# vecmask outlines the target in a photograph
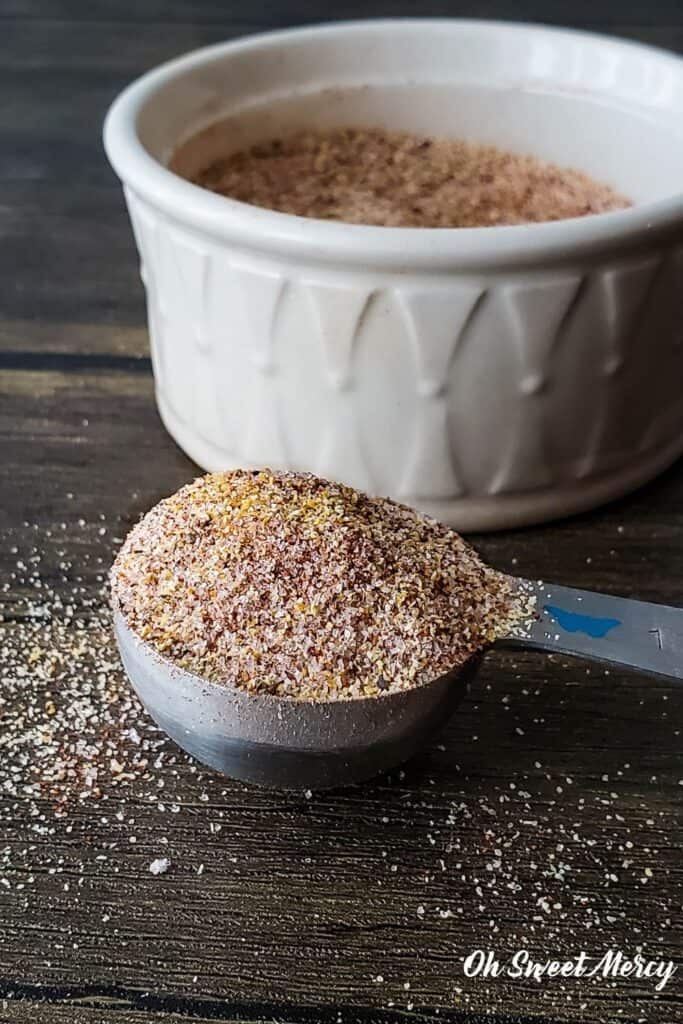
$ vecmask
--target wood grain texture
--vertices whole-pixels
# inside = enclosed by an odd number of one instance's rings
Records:
[[[506,0],[440,0],[423,3],[418,0],[376,0],[371,9],[357,0],[338,0],[333,6],[323,7],[312,0],[266,0],[257,9],[249,9],[249,19],[254,25],[292,24],[302,20],[319,21],[338,18],[378,16],[446,16],[499,18],[540,21],[579,25],[601,22],[615,29],[635,23],[681,24],[681,12],[678,0],[659,0],[655,11],[649,0],[630,0],[617,6],[612,0],[576,0],[569,10],[563,0],[525,0],[524,4],[513,6]],[[69,23],[81,21],[123,22],[131,25],[176,23],[197,24],[239,24],[245,12],[221,0],[146,0],[142,3],[113,6],[108,0],[93,0],[89,4],[78,0],[5,0],[1,13],[7,18],[46,19]]]
[[[681,687],[559,659],[497,653],[489,657],[471,694],[436,745],[394,775],[348,791],[312,796],[265,793],[206,773],[167,744],[163,799],[148,780],[56,819],[43,802],[44,831],[22,801],[0,795],[0,1022],[62,1024],[178,1024],[182,1021],[389,1022],[675,1022],[683,1014],[681,974],[660,994],[645,980],[535,981],[464,978],[462,959],[476,947],[504,954],[526,946],[540,959],[619,949],[672,959],[680,954],[681,856]],[[159,0],[115,5],[98,0],[6,0],[0,7],[0,86],[8,100],[0,110],[0,275],[0,510],[3,635],[10,643],[32,615],[33,588],[17,578],[17,562],[39,547],[44,585],[72,593],[58,565],[70,560],[83,597],[99,607],[100,578],[125,530],[144,510],[198,472],[165,434],[154,407],[137,259],[118,184],[104,161],[98,133],[106,105],[128,79],[175,53],[247,31],[337,16],[432,13],[567,21],[683,50],[683,10],[678,0],[650,3],[582,0],[569,10],[557,0],[489,0],[476,4],[376,3],[371,10],[346,0],[324,10],[301,0],[245,8],[220,0]],[[630,498],[563,524],[474,539],[486,558],[504,570],[590,588],[683,605],[683,469],[679,466]],[[163,854],[172,860],[168,873],[154,877],[148,864]]]

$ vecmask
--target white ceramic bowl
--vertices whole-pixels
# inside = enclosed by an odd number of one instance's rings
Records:
[[[123,184],[142,260],[158,405],[169,431],[185,451],[207,470],[250,465],[305,469],[399,499],[467,531],[524,524],[575,512],[624,493],[669,465],[683,451],[683,61],[664,52],[593,35],[533,26],[457,20],[396,20],[337,24],[262,35],[212,47],[168,63],[132,84],[113,104],[104,127],[106,151]],[[171,159],[187,173],[223,150],[303,127],[374,126],[467,137],[583,169],[635,199],[634,208],[598,216],[535,225],[468,229],[386,228],[317,221],[259,209],[195,187],[167,168]],[[200,146],[181,148],[190,136],[205,129]]]

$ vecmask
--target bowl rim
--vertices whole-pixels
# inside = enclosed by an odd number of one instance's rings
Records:
[[[137,118],[146,101],[191,70],[222,56],[279,46],[289,40],[339,35],[353,31],[383,33],[420,28],[458,28],[492,34],[522,35],[531,33],[557,38],[582,38],[612,49],[639,54],[675,68],[683,81],[683,58],[668,50],[599,33],[532,23],[477,19],[416,17],[334,21],[248,35],[197,49],[159,65],[132,82],[114,99],[104,120],[103,139],[107,157],[125,186],[180,226],[189,226],[218,241],[241,245],[268,255],[297,255],[323,263],[341,263],[391,269],[470,269],[564,260],[570,248],[574,256],[636,245],[646,236],[669,234],[683,224],[683,192],[616,211],[575,218],[529,224],[460,228],[386,227],[322,220],[269,210],[211,192],[180,177],[147,152],[137,133]]]

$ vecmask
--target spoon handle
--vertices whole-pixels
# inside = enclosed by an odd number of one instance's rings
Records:
[[[522,635],[502,638],[498,643],[506,647],[527,648],[582,657],[597,661],[631,668],[651,674],[679,680],[683,679],[683,609],[616,597],[549,584],[524,581],[525,590],[530,586],[536,598],[536,610],[538,617]]]

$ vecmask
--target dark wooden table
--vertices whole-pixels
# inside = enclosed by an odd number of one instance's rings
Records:
[[[470,698],[435,746],[393,776],[350,791],[306,797],[261,792],[202,772],[166,744],[163,773],[169,804],[149,797],[158,777],[54,816],[50,802],[0,794],[0,1021],[101,1024],[201,1021],[621,1021],[671,1024],[683,1014],[681,974],[658,994],[647,980],[465,978],[462,959],[478,947],[503,956],[526,947],[540,960],[616,950],[667,959],[680,953],[681,857],[681,691],[671,684],[561,660],[490,656]],[[335,2],[334,12],[305,0],[280,0],[246,7],[223,0],[153,0],[124,4],[79,0],[4,0],[0,8],[0,179],[0,363],[2,655],[42,612],[29,568],[35,565],[43,588],[90,616],[102,608],[101,578],[121,533],[144,510],[197,472],[163,431],[154,407],[138,264],[119,187],[102,156],[99,126],[108,103],[129,79],[176,53],[249,31],[336,16],[431,13],[564,20],[683,50],[683,10],[679,0],[577,0],[571,7],[553,0],[481,0],[477,3]],[[476,539],[487,558],[502,568],[596,589],[683,605],[683,471],[680,465],[637,494],[605,509],[554,526]],[[154,877],[148,864],[161,855],[172,860],[168,872]],[[4,749],[0,778],[7,778],[14,754]]]

